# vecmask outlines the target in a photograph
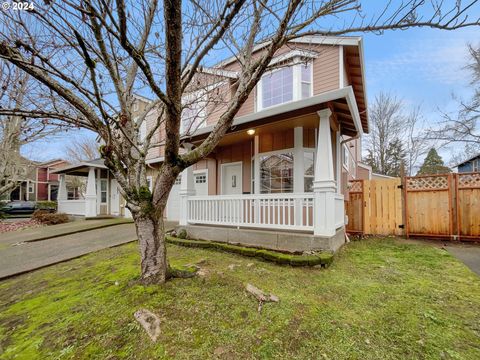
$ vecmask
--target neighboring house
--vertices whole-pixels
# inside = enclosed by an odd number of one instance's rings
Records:
[[[208,158],[185,170],[178,178],[170,193],[165,216],[188,228],[189,235],[196,238],[236,242],[286,250],[302,251],[318,248],[337,250],[344,242],[344,195],[349,180],[370,178],[370,168],[360,165],[362,133],[368,132],[368,123],[362,41],[361,37],[305,37],[297,39],[280,49],[272,60],[272,70],[266,73],[237,114],[231,128]],[[224,108],[224,99],[228,100],[234,89],[240,66],[236,58],[231,57],[212,68],[204,68],[195,83],[202,83],[202,89],[193,89],[185,98],[186,104],[198,100],[184,109],[182,120],[183,141],[185,148],[201,143],[212,130]],[[90,162],[62,170],[60,174],[81,173],[88,177],[86,199],[90,203],[79,204],[76,212],[80,215],[94,216],[98,214],[129,214],[123,209],[115,180],[108,174],[103,163]],[[157,147],[148,154],[148,164],[155,169],[163,162],[163,147]],[[157,113],[153,110],[147,117],[143,134],[151,127]],[[148,104],[148,99],[138,97],[139,107]],[[264,50],[265,44],[256,47],[254,51],[259,54]],[[164,139],[164,129],[160,128],[157,139]],[[153,184],[154,170],[149,175],[149,182]],[[73,204],[65,201],[64,209]]]
[[[37,163],[24,157],[20,157],[18,167],[19,165],[19,175],[18,186],[12,190],[6,195],[4,200],[17,201],[36,201],[36,189],[35,185],[36,173],[36,169]]]
[[[57,159],[40,163],[22,157],[21,161],[23,165],[21,172],[21,179],[18,186],[13,190],[11,192],[8,199],[12,201],[56,201],[58,188],[58,175],[51,172],[62,167],[69,165],[69,162],[61,159]],[[76,187],[68,186],[72,198],[78,195],[78,190]]]
[[[58,174],[52,172],[64,167],[70,165],[70,163],[62,159],[57,159],[37,164],[36,171],[36,201],[57,201],[58,185],[59,183],[58,178]],[[75,189],[69,189],[71,194],[72,199],[75,195]]]
[[[474,156],[457,165],[458,173],[475,172],[476,172],[480,171],[480,154],[478,154]]]

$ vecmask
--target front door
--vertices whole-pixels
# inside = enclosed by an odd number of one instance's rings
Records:
[[[229,195],[242,194],[242,163],[241,162],[237,163],[227,164],[222,165],[222,195]]]
[[[111,180],[110,203],[110,211],[112,215],[119,215],[120,213],[120,195],[117,181],[114,179]]]

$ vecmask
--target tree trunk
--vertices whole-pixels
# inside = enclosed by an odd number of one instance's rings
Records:
[[[155,214],[145,214],[142,210],[141,212],[133,215],[138,237],[141,257],[141,282],[144,284],[164,284],[168,277],[168,264],[166,256],[165,233],[163,217],[156,218]]]

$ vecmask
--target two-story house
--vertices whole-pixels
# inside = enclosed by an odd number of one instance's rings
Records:
[[[177,180],[170,194],[165,216],[187,228],[191,237],[248,244],[248,238],[262,239],[258,245],[286,250],[302,250],[321,247],[336,250],[344,241],[344,195],[347,191],[348,180],[370,176],[365,168],[360,166],[362,133],[368,132],[368,123],[362,42],[361,37],[303,37],[290,42],[276,53],[268,70],[238,112],[230,129],[213,152],[205,159],[184,171]],[[187,148],[200,144],[213,129],[235,88],[240,66],[236,58],[232,57],[210,68],[204,68],[195,83],[201,85],[190,90],[184,101],[186,105],[182,117],[183,142]],[[162,163],[164,154],[161,145],[148,154],[148,163],[153,169]],[[100,194],[107,205],[109,192],[115,192],[115,185],[105,172],[105,186],[97,186],[97,193],[105,188],[105,195]],[[81,171],[102,176],[103,164],[84,164]],[[153,111],[147,118],[145,131],[151,126],[156,115]],[[262,44],[254,48],[254,56],[260,55],[266,45]],[[164,130],[159,129],[158,140],[164,139]],[[139,102],[143,107],[149,100],[139,97]],[[282,239],[288,233],[289,244],[282,244]],[[152,184],[155,171],[151,170],[149,180]],[[300,239],[301,245],[292,240],[292,236]]]

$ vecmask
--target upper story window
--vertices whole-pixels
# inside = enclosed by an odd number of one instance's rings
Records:
[[[302,62],[287,66],[279,69],[273,70],[263,75],[257,87],[257,110],[260,110],[292,101],[303,99],[312,96],[312,67],[310,62],[306,63]]]
[[[182,134],[191,133],[195,132],[198,129],[206,126],[206,120],[207,116],[206,111],[207,102],[206,99],[206,95],[202,95],[195,99],[187,99],[182,112],[181,119],[181,130],[180,128]]]
[[[142,144],[147,135],[147,120],[148,119],[144,118],[138,129],[138,143]],[[136,117],[135,119],[134,117],[134,122],[137,123],[139,119]]]

